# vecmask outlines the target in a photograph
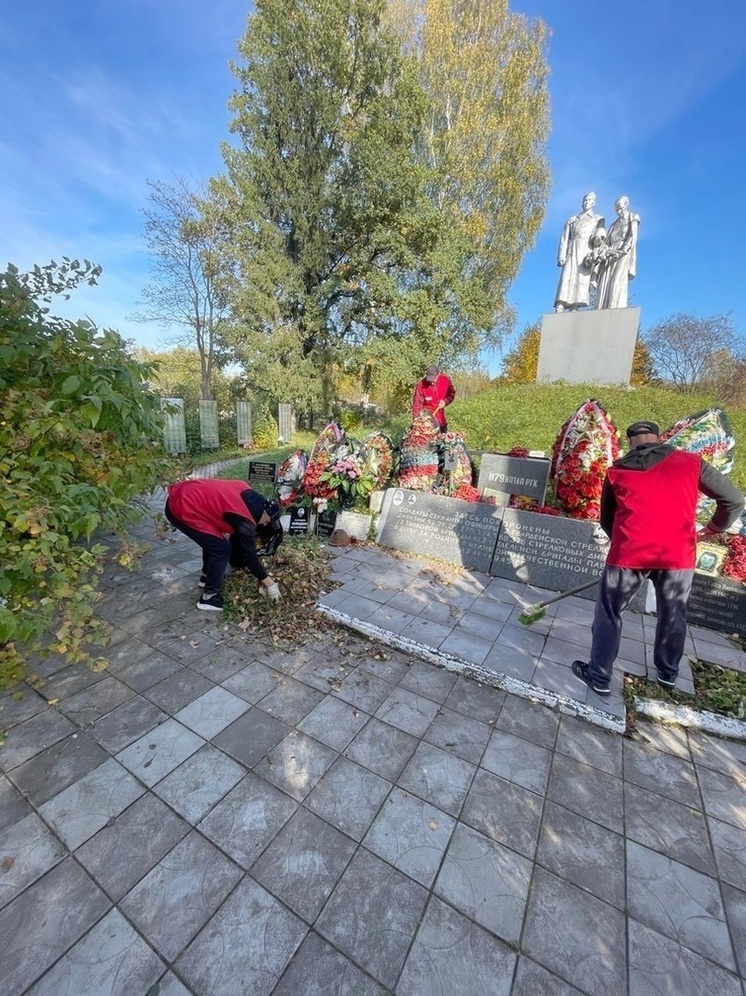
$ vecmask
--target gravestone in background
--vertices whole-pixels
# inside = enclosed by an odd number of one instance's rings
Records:
[[[199,400],[199,418],[201,446],[205,449],[215,449],[219,448],[219,435],[217,401],[212,400]]]
[[[275,462],[250,460],[248,466],[248,482],[254,486],[259,484],[274,485],[276,482],[277,464]]]
[[[237,442],[239,446],[250,444],[253,442],[252,431],[252,407],[250,402],[246,402],[238,401],[236,405],[237,433]]]
[[[494,576],[523,582],[554,591],[563,592],[600,577],[604,567],[608,544],[598,525],[592,522],[510,509],[504,509],[503,523],[489,573]],[[596,589],[592,588],[584,595],[594,598]]]
[[[180,398],[161,398],[161,408],[164,412],[164,429],[163,433],[164,447],[169,454],[187,453],[187,447],[184,408],[184,400]]]
[[[378,523],[377,542],[381,546],[423,555],[486,573],[492,560],[504,510],[487,503],[469,502],[403,489],[388,489],[385,494],[382,510]]]
[[[293,433],[293,409],[291,404],[279,404],[278,409],[278,426],[279,436],[285,444],[291,441]]]
[[[695,571],[691,592],[687,608],[687,622],[728,634],[737,634],[742,637],[746,637],[746,587],[741,583]]]
[[[334,531],[336,520],[336,512],[327,509],[317,514],[315,531],[318,538],[322,539],[330,537]]]
[[[539,505],[544,505],[551,461],[547,459],[531,457],[516,457],[505,454],[482,453],[477,487],[482,497],[492,497],[518,495],[536,499]],[[500,505],[508,502],[499,501]]]
[[[289,535],[300,535],[308,533],[309,529],[309,513],[307,508],[303,506],[293,506],[289,508],[290,517],[287,531]]]
[[[561,381],[570,384],[629,385],[634,352],[640,320],[641,308],[625,307],[571,311],[546,314],[543,318],[536,382],[545,383]]]

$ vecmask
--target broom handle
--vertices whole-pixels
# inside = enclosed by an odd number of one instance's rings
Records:
[[[590,588],[597,584],[600,578],[596,578],[596,579],[574,588],[537,604],[534,608],[543,608],[567,597],[577,594]]]

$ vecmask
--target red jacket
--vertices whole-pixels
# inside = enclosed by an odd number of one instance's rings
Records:
[[[432,413],[441,426],[446,425],[446,418],[444,408],[436,412],[436,407],[440,401],[444,401],[445,405],[449,405],[455,398],[455,389],[451,380],[446,374],[439,373],[432,384],[424,378],[417,383],[415,388],[412,405],[412,418],[416,418],[421,412],[426,411]]]
[[[171,485],[168,490],[168,505],[173,515],[182,522],[201,532],[218,537],[233,534],[235,526],[223,517],[227,513],[233,513],[255,525],[255,521],[242,497],[243,493],[251,491],[247,482],[238,480],[224,480],[215,478],[187,480]]]

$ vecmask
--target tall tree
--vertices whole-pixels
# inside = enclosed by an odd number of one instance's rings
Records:
[[[734,349],[743,351],[743,338],[735,328],[729,313],[700,318],[690,314],[677,313],[654,326],[643,338],[652,359],[658,376],[671,383],[681,392],[690,393],[706,380],[712,368],[712,360],[718,353],[722,361],[723,350],[735,358]]]
[[[133,316],[135,320],[158,322],[170,332],[177,328],[173,341],[188,348],[196,348],[199,356],[201,398],[211,401],[213,371],[228,361],[224,337],[230,313],[229,306],[234,262],[227,213],[217,194],[191,190],[183,178],[178,177],[172,185],[158,181],[150,181],[150,206],[144,210],[144,234],[151,261],[152,282],[143,290],[140,310]]]

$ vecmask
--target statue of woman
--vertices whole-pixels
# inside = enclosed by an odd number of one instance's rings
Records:
[[[621,196],[615,203],[617,218],[608,229],[606,241],[600,252],[596,309],[621,308],[628,306],[628,296],[629,282],[636,275],[636,255],[637,235],[640,222],[640,216],[629,211],[629,197]]]
[[[582,212],[568,219],[563,229],[559,245],[557,261],[562,270],[555,300],[555,311],[560,312],[577,309],[588,305],[591,281],[591,271],[585,263],[594,233],[604,225],[604,218],[594,213],[596,195],[590,191],[584,195],[582,203]]]

